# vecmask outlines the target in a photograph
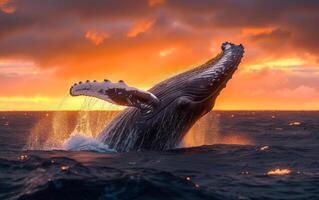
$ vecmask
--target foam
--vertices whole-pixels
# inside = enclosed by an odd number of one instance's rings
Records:
[[[100,142],[94,138],[89,137],[76,133],[74,133],[70,135],[70,136],[63,144],[63,150],[72,151],[86,151],[105,152],[116,152],[116,151],[110,148],[109,147],[109,146]]]

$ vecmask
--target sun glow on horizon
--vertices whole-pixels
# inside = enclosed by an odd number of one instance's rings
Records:
[[[214,109],[223,110],[319,110],[319,64],[316,34],[318,11],[317,4],[312,1],[308,3],[286,1],[284,11],[281,6],[270,1],[260,2],[236,2],[235,6],[221,0],[218,4],[201,1],[170,2],[166,0],[128,1],[116,1],[111,5],[106,1],[99,1],[93,4],[84,4],[80,1],[75,1],[66,6],[64,1],[42,1],[38,3],[31,1],[0,0],[0,12],[3,22],[0,31],[0,110],[80,110],[84,101],[77,98],[67,98],[70,85],[77,81],[109,79],[113,81],[124,80],[128,85],[141,89],[141,86],[148,88],[169,77],[205,63],[221,52],[221,44],[228,41],[237,44],[242,44],[245,48],[244,56],[236,72],[218,97]],[[123,109],[108,104],[103,102],[108,109]],[[269,17],[269,13],[274,10],[279,12],[275,12]],[[240,16],[236,21],[233,17]],[[256,9],[260,12],[250,12]],[[266,16],[265,20],[260,15]]]
[[[30,97],[16,96],[14,97],[0,97],[0,111],[75,111],[79,110],[90,111],[100,110],[113,111],[119,111],[125,108],[122,106],[114,105],[107,102],[101,100],[88,97],[75,97],[77,98],[69,97],[54,97],[36,96]],[[7,109],[11,107],[12,109]]]
[[[283,69],[288,70],[289,70],[289,68],[298,66],[302,65],[306,63],[306,61],[300,58],[296,57],[292,57],[290,58],[286,58],[274,60],[266,61],[267,62],[262,62],[255,64],[249,65],[246,67],[250,70],[259,70],[263,68]]]

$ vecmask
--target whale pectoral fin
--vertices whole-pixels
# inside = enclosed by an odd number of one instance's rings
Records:
[[[104,82],[100,82],[94,81],[93,82],[87,81],[83,83],[81,82],[73,85],[70,89],[70,96],[89,96],[98,98],[117,105],[135,107],[147,112],[151,111],[159,102],[158,98],[153,94],[147,91],[145,91],[132,87],[127,86],[122,80],[116,83],[112,83],[111,81],[105,80]]]

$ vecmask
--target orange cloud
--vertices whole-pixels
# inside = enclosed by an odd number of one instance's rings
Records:
[[[85,35],[85,39],[86,38],[90,41],[96,45],[99,45],[103,43],[105,39],[109,38],[111,36],[107,33],[99,33],[95,31],[87,31]]]
[[[165,0],[148,0],[148,3],[150,7],[151,7],[165,3]]]
[[[15,12],[16,10],[16,8],[14,6],[10,5],[9,6],[10,0],[0,0],[0,10],[8,14],[11,14]]]
[[[88,4],[83,0],[79,0],[71,7],[65,6],[65,1],[61,0],[36,2],[27,0],[20,1],[0,0],[0,15],[4,19],[0,21],[0,83],[7,87],[0,87],[0,97],[19,97],[32,98],[37,96],[61,99],[68,95],[69,86],[77,81],[89,79],[103,80],[105,78],[115,81],[122,79],[132,86],[146,89],[158,82],[171,76],[200,65],[220,52],[220,44],[226,41],[245,45],[245,53],[242,63],[233,78],[217,99],[215,109],[318,109],[318,93],[319,89],[318,78],[319,71],[318,59],[319,45],[316,39],[319,26],[317,26],[319,1],[287,2],[278,5],[275,0],[262,2],[238,1],[232,6],[225,1],[168,1],[160,0],[138,1],[98,1],[94,4]],[[16,109],[19,103],[19,109],[46,109],[56,102],[43,100],[47,105],[34,103],[28,100],[19,99],[19,102],[3,98],[2,109]],[[43,14],[46,9],[51,11]],[[16,7],[19,12],[15,12]]]
[[[139,21],[135,23],[134,23],[130,30],[126,33],[127,37],[135,37],[142,33],[143,33],[149,30],[153,25],[155,21],[153,20],[141,20],[143,21]]]
[[[271,33],[275,30],[277,29],[270,27],[263,27],[261,28],[243,28],[241,31],[242,34],[246,36],[251,35],[267,34]]]

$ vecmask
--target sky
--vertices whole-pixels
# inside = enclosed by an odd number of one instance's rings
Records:
[[[215,56],[220,50],[221,43],[228,41],[245,45],[245,54],[238,70],[217,99],[215,109],[222,110],[319,110],[319,11],[319,0],[226,0],[222,1],[212,0],[121,0],[9,0],[0,0],[0,110],[80,110],[87,100],[85,98],[69,96],[69,88],[73,83],[84,80],[99,80],[108,79],[112,81],[124,80],[128,85],[144,89],[148,89],[158,82],[186,70],[191,69]],[[119,108],[99,102],[103,108],[114,109]]]

